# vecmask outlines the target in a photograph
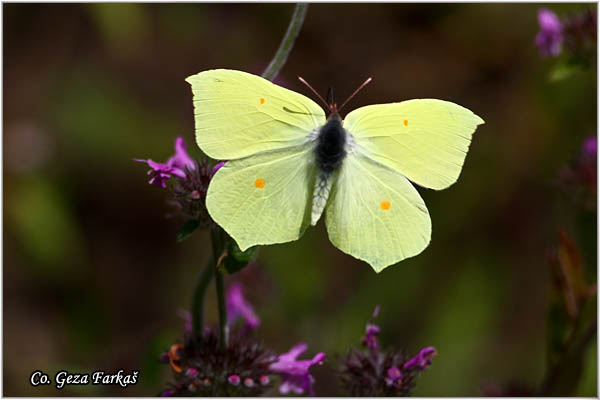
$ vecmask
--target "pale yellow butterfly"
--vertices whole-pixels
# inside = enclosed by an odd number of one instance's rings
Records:
[[[235,70],[218,69],[205,71],[186,78],[192,87],[195,113],[196,141],[201,150],[211,158],[229,161],[214,175],[209,187],[206,202],[209,214],[237,243],[242,251],[254,245],[265,245],[296,240],[302,235],[309,224],[316,225],[324,210],[329,239],[339,249],[368,263],[378,272],[389,266],[423,251],[431,240],[431,223],[429,213],[421,197],[409,180],[425,188],[443,189],[454,183],[460,174],[474,131],[484,121],[469,110],[453,103],[434,99],[420,99],[362,107],[351,112],[342,120],[334,106],[328,119],[322,108],[309,98],[274,84],[258,76]]]

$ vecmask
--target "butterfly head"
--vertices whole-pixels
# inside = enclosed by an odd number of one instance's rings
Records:
[[[370,77],[357,88],[342,104],[339,108],[334,100],[333,95],[333,88],[331,87],[329,88],[327,97],[327,101],[308,83],[302,77],[298,76],[298,79],[304,84],[319,98],[329,111],[328,119],[333,117],[341,120],[339,113],[346,104],[366,85],[371,82],[372,78]]]

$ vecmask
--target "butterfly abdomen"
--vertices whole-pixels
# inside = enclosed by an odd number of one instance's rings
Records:
[[[339,168],[343,161],[346,155],[346,133],[341,124],[341,121],[337,115],[333,115],[318,132],[317,143],[315,149],[316,162],[319,170],[315,184],[313,195],[311,218],[311,224],[315,225],[320,218],[326,205],[329,194],[332,184],[333,172]]]
[[[329,174],[337,169],[341,164],[346,154],[345,146],[346,144],[346,133],[341,124],[339,117],[333,115],[319,131],[317,138],[317,144],[315,149],[316,155],[316,160],[320,170],[325,173]]]

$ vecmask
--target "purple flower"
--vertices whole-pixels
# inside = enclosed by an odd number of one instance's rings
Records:
[[[250,305],[243,296],[242,287],[239,282],[234,282],[229,288],[226,298],[226,304],[228,319],[228,323],[233,323],[238,317],[242,317],[245,321],[246,326],[252,329],[257,328],[260,324],[260,319],[254,312]]]
[[[558,56],[561,51],[563,39],[563,26],[558,17],[550,9],[543,8],[538,11],[538,21],[540,26],[540,30],[534,39],[539,51],[543,57],[552,56]]]
[[[175,155],[170,158],[166,163],[180,169],[184,170],[186,167],[190,169],[194,169],[195,165],[193,161],[187,153],[185,141],[182,137],[177,137],[175,141]]]
[[[185,168],[191,169],[195,169],[195,164],[189,156],[186,151],[185,143],[183,137],[177,137],[175,143],[175,155],[169,158],[166,163],[158,163],[150,159],[145,160],[141,159],[134,159],[134,161],[147,163],[147,164],[151,169],[147,172],[150,177],[149,183],[152,185],[164,188],[166,187],[166,181],[174,175],[175,176],[186,179]]]
[[[326,355],[321,352],[315,355],[312,360],[303,360],[297,361],[296,358],[301,354],[306,351],[307,345],[303,343],[298,343],[288,352],[280,355],[276,361],[269,366],[269,369],[281,375],[282,382],[279,389],[281,394],[285,394],[292,392],[298,395],[308,391],[311,396],[315,396],[312,386],[314,379],[309,370],[311,366],[322,363]]]
[[[160,397],[170,397],[174,395],[175,393],[175,391],[173,390],[166,390],[168,391],[163,391],[160,395]]]
[[[364,345],[370,349],[376,350],[378,346],[377,337],[380,332],[380,327],[376,325],[369,322],[366,326],[366,335],[360,340]],[[375,318],[379,315],[380,308],[379,304],[375,309],[372,315],[371,319]]]
[[[197,369],[192,367],[192,368],[187,369],[185,373],[188,377],[194,378],[198,375],[198,371]]]
[[[376,325],[372,324],[367,324],[366,329],[366,334],[361,340],[364,345],[369,348],[375,350],[378,346],[377,337],[380,332],[380,327]]]
[[[228,381],[231,385],[238,386],[240,383],[240,378],[239,376],[234,374],[228,377]]]
[[[387,375],[385,379],[386,385],[389,386],[393,386],[397,388],[400,387],[401,383],[402,383],[403,375],[399,369],[395,366],[392,367],[387,370]]]
[[[415,357],[408,361],[404,364],[403,369],[408,369],[417,366],[421,371],[428,367],[431,363],[432,357],[436,355],[435,348],[431,347],[426,347],[419,352]]]
[[[259,379],[261,385],[265,386],[269,384],[270,382],[270,378],[266,375],[261,375]]]
[[[222,167],[225,165],[226,161],[221,161],[215,165],[212,169],[211,174],[211,179],[217,171]]]
[[[582,152],[585,157],[597,157],[597,147],[598,149],[597,137],[594,135],[590,135],[584,140]]]

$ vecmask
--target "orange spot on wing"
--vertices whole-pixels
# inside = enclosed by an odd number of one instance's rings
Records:
[[[380,203],[380,208],[385,211],[390,209],[391,205],[390,201],[385,200]]]
[[[408,126],[408,120],[404,120],[403,122],[404,126]]]
[[[254,184],[256,188],[263,189],[265,186],[265,181],[263,179],[259,178],[257,178]]]
[[[264,104],[265,103],[265,99],[264,98],[260,98],[260,104]]]

